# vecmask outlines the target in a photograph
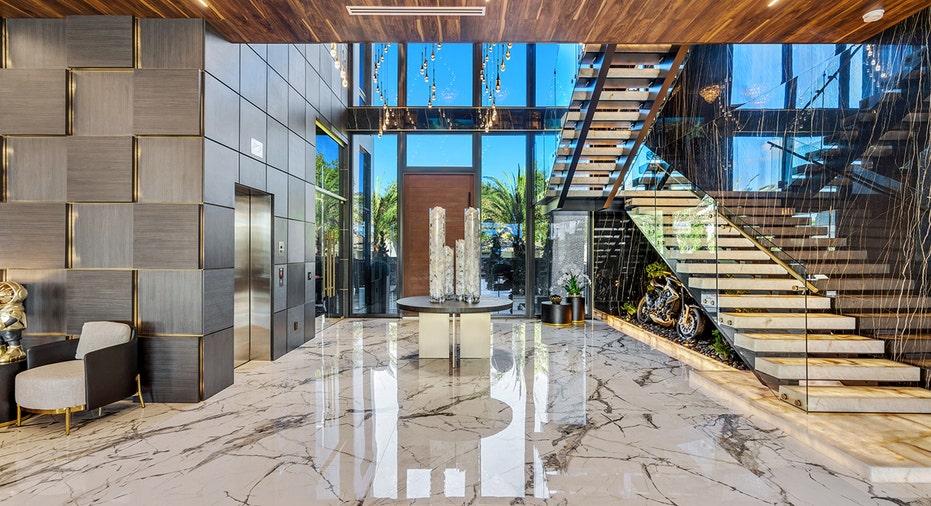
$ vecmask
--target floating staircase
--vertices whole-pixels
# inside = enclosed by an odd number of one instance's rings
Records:
[[[909,280],[881,277],[889,274],[889,266],[871,260],[865,250],[847,249],[845,238],[827,237],[828,227],[817,226],[780,200],[728,194],[728,206],[720,209],[713,199],[682,190],[630,190],[622,192],[630,215],[730,341],[737,352],[783,400],[810,411],[918,412],[931,413],[931,394],[916,386],[921,379],[921,367],[882,358],[887,346],[883,340],[859,333],[860,328],[875,323],[855,314],[838,314],[833,303],[838,298],[825,296],[829,291],[855,309],[857,299],[840,296],[846,290],[902,288]],[[913,298],[913,304],[931,307],[931,299]]]

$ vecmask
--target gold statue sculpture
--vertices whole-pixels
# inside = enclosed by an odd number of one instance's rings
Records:
[[[22,331],[27,327],[26,316],[23,302],[28,294],[27,290],[17,282],[11,281],[0,281],[0,337],[2,341],[0,345],[0,364],[9,363],[24,360],[26,356],[21,344]]]

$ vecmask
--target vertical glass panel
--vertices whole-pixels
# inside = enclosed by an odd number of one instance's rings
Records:
[[[315,261],[316,284],[315,289],[316,313],[316,330],[321,330],[327,323],[325,317],[338,318],[343,314],[339,297],[339,287],[344,286],[340,277],[340,228],[342,203],[336,198],[321,192],[317,192],[315,202],[316,208]],[[339,195],[341,190],[340,177],[340,167],[343,147],[319,127],[316,136],[316,167],[317,187]]]
[[[316,137],[316,183],[318,188],[322,188],[336,194],[340,194],[340,180],[339,176],[341,147],[339,143],[325,132],[318,127]]]
[[[472,167],[472,135],[423,134],[419,135],[413,134],[407,136],[407,165],[413,167]]]
[[[504,44],[482,44],[482,54],[483,66],[480,70],[480,76],[484,74],[484,80],[482,84],[482,105],[487,106],[492,105],[492,99],[497,106],[527,106],[527,44],[514,44],[509,48]]]
[[[443,44],[439,47],[435,44],[407,44],[407,104],[413,106],[472,106],[472,44]]]
[[[356,314],[396,314],[398,215],[397,154],[397,136],[388,135],[381,138],[369,136],[366,143],[372,146],[373,154],[360,153],[360,163],[353,198],[353,304],[352,311]]]
[[[797,76],[796,85],[796,108],[836,108],[839,104],[839,72],[840,56],[835,54],[835,44],[797,44],[792,46],[792,57],[793,75]]]
[[[371,102],[373,106],[398,106],[398,85],[399,81],[398,66],[398,55],[399,49],[398,44],[389,43],[372,44],[372,67],[374,92]]]
[[[733,138],[732,189],[736,191],[778,191],[782,173],[783,151],[775,147],[781,145],[782,140],[776,137],[748,136],[738,136]]]
[[[576,44],[538,44],[535,48],[535,106],[554,106],[565,107],[569,104],[574,87],[579,62],[580,46]]]
[[[525,271],[526,193],[526,135],[496,135],[482,137],[482,185],[481,189],[483,264],[483,292],[488,295],[512,299],[514,304],[508,313],[523,313],[525,306]]]
[[[550,287],[552,275],[552,243],[550,242],[551,214],[545,214],[541,206],[534,206],[534,229],[533,248],[535,277],[534,284],[534,315],[539,315],[541,310],[541,302],[545,301],[550,293]],[[557,133],[535,135],[533,139],[533,166],[534,188],[534,203],[542,200],[546,193],[547,183],[554,161],[559,138]]]
[[[851,108],[857,108],[864,94],[864,69],[866,58],[866,51],[862,44],[858,46],[848,46],[848,50],[851,54],[849,68],[849,93],[848,106]]]
[[[733,45],[733,81],[731,97],[731,105],[741,105],[745,108],[752,109],[784,109],[786,98],[783,84],[782,45]]]

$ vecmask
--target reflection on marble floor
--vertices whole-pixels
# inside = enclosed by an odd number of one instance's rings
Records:
[[[342,321],[275,363],[252,363],[237,371],[236,384],[200,405],[148,405],[144,410],[126,401],[109,407],[102,418],[78,414],[71,437],[64,437],[61,417],[33,417],[24,427],[0,429],[0,500],[5,504],[127,503],[140,504],[335,504],[343,503],[506,504],[518,498],[525,504],[930,504],[931,487],[869,484],[778,431],[735,414],[689,387],[686,367],[599,322],[561,329],[518,320],[494,320],[493,359],[463,361],[455,368],[446,360],[417,361],[416,320]]]

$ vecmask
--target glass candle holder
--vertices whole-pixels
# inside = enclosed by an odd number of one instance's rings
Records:
[[[465,258],[464,265],[464,301],[472,303],[478,303],[481,295],[480,268],[481,248],[481,223],[480,210],[476,208],[466,208],[464,218],[464,254]]]
[[[455,286],[456,300],[463,301],[465,294],[464,283],[465,279],[464,275],[465,249],[465,243],[464,239],[457,239],[455,242]]]
[[[444,286],[445,288],[446,300],[455,300],[454,277],[454,249],[448,246],[444,246]]]
[[[445,209],[441,207],[433,207],[429,211],[429,302],[440,303],[445,302],[446,293],[445,279],[446,249],[445,240]]]

